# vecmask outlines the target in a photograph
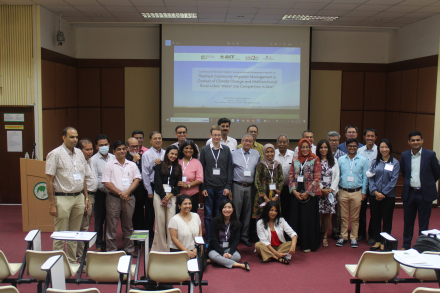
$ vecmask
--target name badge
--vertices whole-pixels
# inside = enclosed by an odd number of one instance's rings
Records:
[[[182,176],[182,182],[187,182],[187,176]]]
[[[170,200],[167,204],[167,208],[171,208],[172,205]]]
[[[228,248],[229,246],[229,242],[223,242],[222,248],[223,247],[224,248]]]
[[[323,182],[330,183],[331,181],[331,177],[329,176],[324,176],[323,178]]]
[[[297,182],[304,182],[304,176],[303,175],[299,175],[297,179]]]
[[[77,173],[75,173],[74,172],[73,177],[75,181],[79,181],[83,178],[81,178],[81,174]]]
[[[385,170],[389,171],[393,171],[394,165],[390,164],[385,164]]]
[[[251,175],[251,171],[249,170],[245,170],[244,173],[245,178],[246,177],[250,177]]]
[[[172,190],[171,186],[166,186],[165,185],[164,190],[166,193],[171,193],[172,191]]]
[[[122,178],[122,182],[123,186],[130,186],[129,178]]]
[[[269,185],[269,190],[276,190],[276,184],[272,183],[270,184]]]
[[[213,168],[213,175],[220,175],[220,168]]]
[[[354,176],[348,176],[347,179],[348,182],[354,182]]]

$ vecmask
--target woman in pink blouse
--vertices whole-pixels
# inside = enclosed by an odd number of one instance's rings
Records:
[[[187,140],[180,145],[179,150],[178,161],[182,168],[182,181],[179,181],[178,184],[181,194],[185,194],[190,196],[191,200],[192,206],[191,212],[197,213],[199,201],[199,186],[203,181],[203,168],[199,160],[197,159],[198,155],[198,150],[194,142],[190,140]]]

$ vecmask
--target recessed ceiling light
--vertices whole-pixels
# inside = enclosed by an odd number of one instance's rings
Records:
[[[175,18],[179,19],[179,18],[183,19],[192,18],[197,18],[197,13],[141,13],[141,15],[145,18]]]
[[[310,20],[325,21],[333,21],[339,18],[337,17],[339,16],[319,16],[301,15],[286,15],[281,19],[284,20],[299,20],[306,21]]]

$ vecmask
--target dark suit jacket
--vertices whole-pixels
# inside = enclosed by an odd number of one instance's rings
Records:
[[[216,217],[212,219],[210,231],[210,242],[208,248],[208,253],[212,250],[216,250],[219,254],[223,256],[225,250],[220,243],[219,237],[218,218],[219,217]],[[232,255],[236,250],[237,252],[237,247],[239,243],[240,237],[240,229],[239,227],[235,227],[235,228],[231,230],[231,236],[228,242],[229,242],[229,246],[230,250],[229,253]]]
[[[421,190],[422,196],[425,202],[431,202],[437,199],[437,195],[436,182],[440,177],[440,168],[438,160],[436,156],[435,152],[426,149],[422,149],[421,158],[420,168],[420,172]],[[411,173],[411,154],[412,150],[409,150],[402,153],[400,163],[401,167],[400,169],[404,178],[404,185],[402,195],[402,200],[407,202],[410,185]]]

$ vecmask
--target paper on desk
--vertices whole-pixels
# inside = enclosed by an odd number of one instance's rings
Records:
[[[394,254],[404,261],[406,263],[410,265],[417,265],[417,264],[425,266],[431,266],[429,259],[425,258],[424,255],[420,254],[417,250],[413,249],[408,249],[410,250],[393,250]]]
[[[78,233],[76,232],[53,232],[51,236],[51,238],[57,237],[70,238],[74,238],[76,237]]]
[[[440,230],[436,229],[430,229],[432,230],[427,230],[420,232],[425,235],[432,234],[436,234],[437,238],[440,238],[438,234],[440,234]]]

